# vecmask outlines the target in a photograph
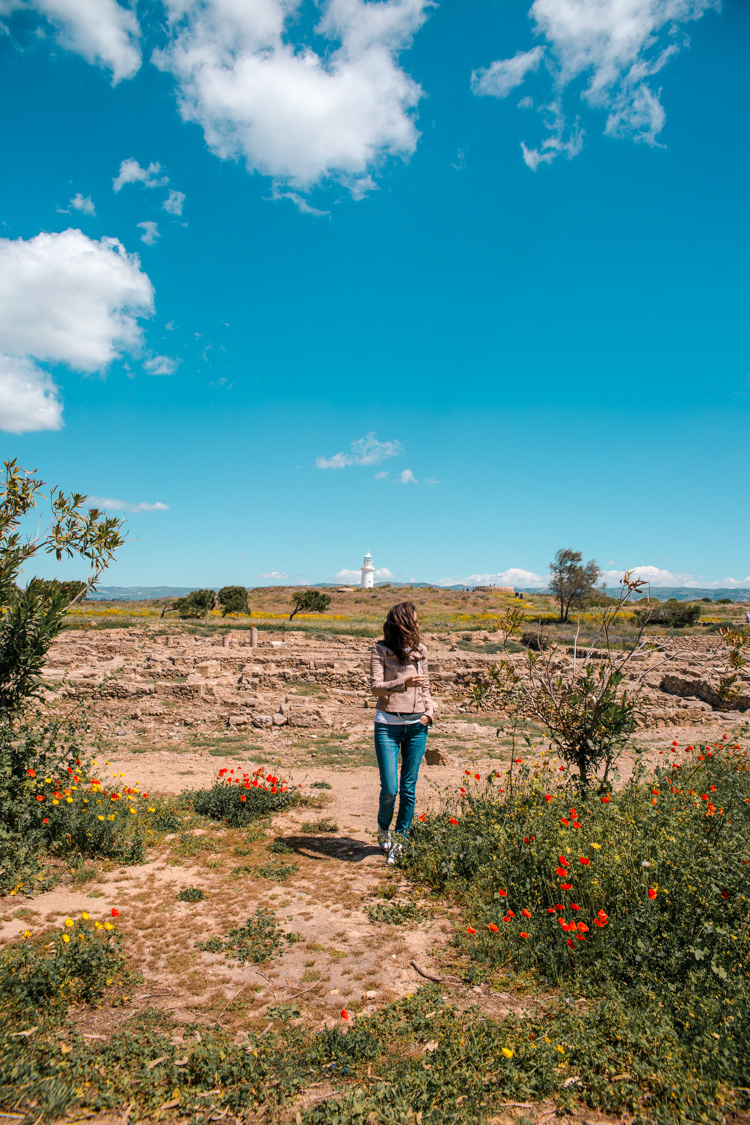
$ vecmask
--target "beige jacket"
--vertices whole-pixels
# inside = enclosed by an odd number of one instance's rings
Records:
[[[416,651],[407,655],[405,664],[400,663],[397,656],[381,642],[373,645],[370,660],[370,685],[372,693],[377,697],[377,705],[380,710],[393,713],[425,713],[432,722],[434,716],[434,704],[430,694],[427,650],[423,644]],[[426,681],[424,687],[406,687],[405,680],[415,674],[424,676]]]

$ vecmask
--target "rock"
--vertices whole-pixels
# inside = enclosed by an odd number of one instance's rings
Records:
[[[273,726],[282,726],[287,724],[287,717],[281,713],[277,713],[272,716]]]
[[[221,666],[219,662],[215,660],[207,660],[195,664],[195,673],[203,677],[209,677],[219,675],[221,672]]]
[[[273,725],[273,717],[269,715],[255,714],[252,718],[252,725],[257,728],[264,729],[271,728]]]

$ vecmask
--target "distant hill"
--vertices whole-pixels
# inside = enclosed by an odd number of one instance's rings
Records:
[[[156,600],[166,598],[175,598],[185,596],[197,587],[172,587],[168,586],[154,587],[137,587],[99,586],[95,592],[89,593],[87,600],[120,601],[135,601]]]
[[[750,602],[750,588],[728,588],[666,587],[658,587],[652,586],[650,593],[651,599],[662,601],[673,599],[681,601],[695,601],[704,598],[709,598],[714,601],[727,598],[734,602]],[[520,589],[523,593],[549,594],[550,591],[530,588]],[[620,592],[618,587],[605,588],[606,593],[611,596],[617,596]],[[644,598],[648,596],[645,591],[640,597]]]

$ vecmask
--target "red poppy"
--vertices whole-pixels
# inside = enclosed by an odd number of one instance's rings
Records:
[[[117,917],[120,915],[120,911],[117,908],[113,907],[111,911],[111,916],[113,917]]]
[[[521,913],[524,917],[529,918],[532,916],[531,913],[528,909],[524,908],[523,908]]]
[[[553,796],[551,795],[545,795],[545,802],[548,803],[553,799]]]
[[[32,778],[36,777],[36,772],[31,768],[30,768],[26,771],[28,776]]]
[[[41,794],[37,794],[36,797],[37,801],[41,802],[45,800],[45,796]]]
[[[570,822],[566,819],[565,818],[561,818],[560,823],[564,826],[569,826]]]
[[[577,911],[581,909],[581,908],[578,904],[572,903],[571,904],[571,909]]]
[[[476,930],[470,926],[468,926],[466,932],[471,935],[474,935],[476,932]]]
[[[567,875],[565,868],[561,867],[556,867],[556,874],[564,879]]]
[[[458,820],[452,817],[449,818],[449,823],[453,825],[457,825],[458,824]]]
[[[465,776],[469,777],[470,775],[471,777],[470,771],[467,769],[465,769],[464,772]]]
[[[342,1009],[340,1015],[341,1013],[341,1018],[348,1021],[350,1017],[346,1009]]]
[[[569,937],[567,940],[567,945],[571,947],[573,947],[574,943],[573,942]]]
[[[588,858],[583,857],[579,857],[579,861],[581,865],[586,866],[590,865],[590,859]]]
[[[480,774],[476,773],[475,772],[474,777],[476,780],[480,780]]]
[[[511,910],[509,909],[507,912],[507,916],[510,918],[514,918],[515,917],[515,913]]]
[[[498,895],[501,897],[507,897],[507,891],[500,889],[498,891]]]
[[[529,935],[525,932],[521,931],[519,936],[524,939],[527,939]]]
[[[655,899],[657,895],[657,890],[653,887],[648,889],[648,896],[650,900],[651,900]]]
[[[611,800],[611,796],[609,795],[605,795],[602,799],[602,803],[607,803]]]
[[[578,922],[578,930],[583,933],[589,932],[589,927],[583,922]]]
[[[499,926],[498,928],[496,924],[490,922],[489,927],[489,928],[491,932],[499,932]]]
[[[570,884],[561,884],[561,889],[564,890],[568,890],[573,889],[572,885]]]
[[[418,818],[418,820],[422,822],[426,822],[427,818],[426,814],[421,814]]]
[[[566,867],[568,866],[568,862],[565,856],[561,855],[559,855],[558,860],[561,865]]]
[[[554,907],[555,910],[563,910],[564,908],[565,907],[561,904],[555,904]]]
[[[570,809],[570,814],[572,818],[577,819],[578,817],[577,811],[573,808]]]
[[[585,935],[580,933],[579,932],[576,936],[578,941],[585,941]]]
[[[553,914],[555,913],[555,909],[554,907],[551,907],[547,908],[547,913],[549,914]]]
[[[245,795],[242,795],[240,799],[241,799],[241,802],[246,802],[246,798],[247,799]]]
[[[722,891],[721,894],[722,899],[726,900],[730,897],[728,891]]]

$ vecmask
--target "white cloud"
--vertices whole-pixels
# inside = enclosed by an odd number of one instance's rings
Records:
[[[277,580],[282,579],[288,579],[289,575],[285,572],[278,572],[275,571],[271,572],[263,573],[256,576],[263,579],[273,579]]]
[[[569,129],[558,100],[540,110],[547,114],[546,125],[548,131],[539,148],[529,149],[524,142],[520,142],[524,162],[533,172],[541,163],[551,163],[557,156],[563,154],[570,160],[580,152],[583,144],[583,133],[577,119]]]
[[[408,468],[403,470],[397,479],[399,483],[404,484],[419,483],[413,472]]]
[[[388,471],[380,471],[375,474],[375,480],[382,480],[387,479],[389,475]]]
[[[41,369],[32,361],[26,358],[0,355],[0,430],[18,434],[31,431],[56,430],[62,428],[62,404],[58,396],[58,390],[49,374]]]
[[[157,355],[146,358],[142,365],[149,374],[157,376],[165,376],[172,375],[177,369],[179,365],[179,361],[171,357],[162,355]]]
[[[542,47],[538,46],[526,52],[519,52],[511,58],[494,62],[487,68],[481,68],[473,72],[471,78],[471,88],[473,93],[480,96],[493,96],[502,99],[523,82],[528,72],[537,69],[544,53]]]
[[[299,192],[287,191],[283,191],[275,186],[271,198],[274,200],[290,200],[301,213],[308,214],[318,217],[323,217],[330,216],[330,211],[318,209],[310,204]]]
[[[103,370],[112,360],[141,345],[141,329],[137,318],[153,313],[153,286],[141,269],[138,255],[128,254],[118,240],[106,237],[96,241],[73,228],[60,233],[41,233],[28,241],[0,239],[0,353],[64,364],[87,373]]]
[[[137,227],[142,230],[141,241],[148,246],[154,245],[158,240],[160,236],[158,225],[155,221],[149,220],[138,223]]]
[[[433,477],[429,477],[424,480],[424,484],[428,486],[437,485],[441,483],[438,479]]]
[[[181,116],[202,126],[209,147],[222,159],[245,158],[248,169],[303,191],[331,177],[348,187],[357,198],[373,184],[369,174],[389,156],[407,158],[415,151],[418,135],[412,115],[423,91],[396,61],[425,19],[432,0],[381,0],[376,4],[357,0],[328,0],[315,31],[321,54],[301,39],[300,0],[256,0],[252,4],[221,0],[166,0],[171,36],[167,49],[156,54],[155,62],[177,78]]]
[[[349,569],[342,569],[333,576],[336,581],[361,583],[361,570]],[[374,572],[374,581],[387,581],[394,577],[391,571],[385,567],[380,568],[376,568]]]
[[[570,157],[580,150],[580,141],[564,143],[559,122],[565,118],[557,100],[572,83],[583,80],[582,98],[589,106],[607,113],[605,132],[611,136],[628,137],[654,145],[667,119],[660,101],[660,91],[653,88],[650,81],[688,40],[681,25],[701,18],[707,11],[719,9],[720,0],[534,0],[529,15],[545,45],[534,50],[544,51],[553,80],[555,115],[547,127],[551,135],[536,148],[523,145],[524,160],[532,169],[562,153]],[[471,76],[475,93],[504,97],[524,76],[534,63],[524,69],[524,61],[535,53],[531,51],[498,61]]]
[[[138,71],[141,61],[139,42],[140,30],[134,11],[112,0],[0,0],[0,16],[19,11],[34,11],[46,18],[57,32],[57,38],[63,47],[80,55],[89,62],[111,70],[114,84],[125,78],[131,77]]]
[[[750,575],[742,579],[729,577],[717,580],[707,580],[700,576],[696,577],[690,572],[674,572],[651,565],[634,567],[630,571],[631,577],[641,579],[650,584],[652,588],[667,587],[684,587],[713,589],[750,587]],[[606,586],[613,587],[618,585],[625,571],[616,569],[603,572],[602,580]]]
[[[488,585],[511,586],[519,588],[547,588],[549,581],[549,576],[542,576],[530,571],[519,568],[510,568],[502,572],[494,573],[472,574],[459,577],[454,577],[441,580],[436,584],[440,586],[463,585],[471,586],[478,585]]]
[[[113,180],[113,190],[118,193],[124,185],[140,183],[149,188],[154,188],[164,186],[169,183],[169,177],[162,174],[161,164],[154,162],[144,169],[135,159],[129,158],[122,161],[120,167],[118,175]]]
[[[146,512],[169,511],[169,506],[159,501],[153,503],[145,502],[133,503],[126,500],[111,498],[103,498],[95,496],[89,496],[86,501],[88,508],[97,508],[112,511],[119,511],[133,514]]]
[[[79,191],[69,202],[68,209],[76,210],[91,216],[95,216],[95,207],[90,197],[84,197]]]
[[[386,459],[402,455],[403,449],[399,441],[393,441],[381,442],[377,440],[377,435],[372,432],[363,437],[352,442],[349,453],[338,452],[331,457],[318,457],[315,462],[317,469],[341,469],[353,465],[371,465]]]
[[[185,193],[172,189],[170,189],[167,199],[163,203],[163,209],[168,213],[177,216],[181,216],[183,211],[183,206],[185,198]]]

